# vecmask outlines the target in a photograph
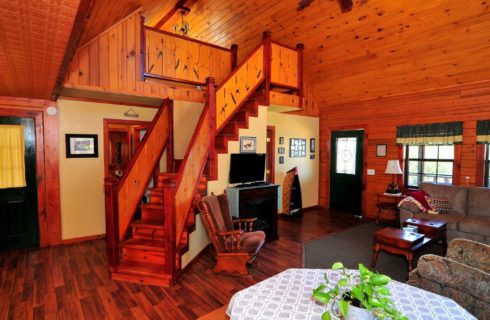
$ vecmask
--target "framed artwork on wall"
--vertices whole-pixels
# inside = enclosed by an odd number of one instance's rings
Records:
[[[284,156],[280,156],[279,159],[279,164],[284,164]]]
[[[387,153],[387,145],[385,144],[378,144],[376,147],[376,156],[379,157],[386,157]]]
[[[285,148],[283,147],[279,147],[278,150],[278,154],[284,154],[285,152]]]
[[[310,151],[311,153],[315,153],[316,147],[315,142],[315,138],[311,138],[310,141]]]
[[[241,136],[243,137],[240,137],[240,153],[256,153],[256,137],[245,136]]]
[[[291,158],[300,157],[306,157],[306,139],[295,138],[291,138],[290,141],[290,150],[289,155]]]
[[[98,158],[98,136],[95,134],[65,134],[66,154],[66,158]]]
[[[279,137],[279,143],[280,145],[284,144],[284,137]]]

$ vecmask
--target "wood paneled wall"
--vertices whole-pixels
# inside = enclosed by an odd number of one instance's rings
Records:
[[[34,119],[36,128],[36,165],[38,186],[37,190],[40,237],[40,246],[55,245],[61,243],[61,219],[60,196],[59,171],[58,115],[48,115],[46,109],[51,106],[56,106],[56,103],[46,100],[29,99],[6,97],[0,97],[0,116],[29,117]]]
[[[153,77],[179,81],[183,81],[197,84],[204,85],[207,77],[214,77],[218,85],[231,73],[231,50],[215,46],[191,39],[192,38],[186,38],[151,28],[145,26],[145,75]]]
[[[173,99],[198,102],[204,102],[204,92],[190,87],[177,87],[157,82],[147,82],[142,79],[142,67],[141,42],[142,20],[139,12],[134,12],[95,38],[78,49],[74,56],[64,83],[65,87],[85,90],[102,91],[119,94],[164,98],[169,97]]]
[[[319,202],[321,206],[329,206],[330,134],[331,130],[362,128],[366,129],[368,141],[367,159],[364,159],[364,170],[375,169],[377,173],[373,176],[366,176],[364,196],[366,214],[372,216],[377,212],[375,207],[376,199],[375,193],[384,191],[391,180],[391,175],[384,175],[387,159],[399,159],[399,148],[396,144],[396,127],[402,125],[419,124],[454,121],[464,121],[463,143],[460,148],[461,160],[459,170],[459,177],[455,177],[461,184],[465,184],[465,177],[469,176],[469,184],[474,185],[477,178],[482,173],[477,171],[476,121],[482,119],[490,119],[490,81],[475,83],[430,91],[346,104],[327,106],[322,107],[320,118],[320,171]],[[387,157],[376,157],[376,144],[387,144]]]

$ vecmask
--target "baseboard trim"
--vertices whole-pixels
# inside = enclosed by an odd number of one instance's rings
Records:
[[[180,275],[181,275],[200,258],[201,258],[207,249],[211,247],[211,243],[210,243],[204,247],[187,265],[177,272],[177,274],[176,279],[180,277]]]
[[[105,238],[106,234],[97,234],[99,235],[95,235],[80,237],[67,239],[63,239],[61,242],[62,245],[70,244],[88,241],[92,240],[96,240]]]
[[[312,210],[319,209],[319,206],[317,205],[313,205],[315,206],[311,206],[303,208],[303,211],[307,211]]]

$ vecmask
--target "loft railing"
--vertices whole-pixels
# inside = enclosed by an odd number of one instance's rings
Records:
[[[212,76],[219,83],[229,74],[236,65],[237,53],[238,46],[234,45],[229,49],[221,47],[161,30],[145,26],[143,38],[144,40],[144,76],[147,77],[204,86],[207,78]]]
[[[150,180],[161,157],[165,148],[168,144],[170,140],[171,120],[171,111],[173,102],[169,100],[165,100],[156,115],[147,133],[142,141],[139,145],[132,159],[118,184],[113,178],[106,178],[105,183],[106,213],[106,236],[108,241],[109,261],[110,266],[116,265],[118,261],[118,243],[124,239],[130,223]]]

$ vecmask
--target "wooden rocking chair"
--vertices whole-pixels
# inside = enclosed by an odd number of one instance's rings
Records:
[[[215,272],[239,273],[244,275],[248,274],[247,263],[251,265],[265,241],[265,233],[262,231],[252,231],[253,223],[256,219],[240,219],[232,220],[229,205],[226,194],[216,196],[212,195],[202,198],[199,207],[204,225],[215,250],[217,262],[213,270]]]

